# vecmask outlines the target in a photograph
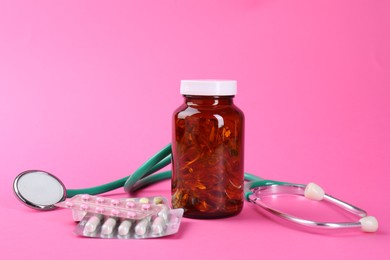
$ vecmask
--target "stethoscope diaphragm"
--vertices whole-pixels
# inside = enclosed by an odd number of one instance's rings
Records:
[[[56,208],[54,205],[55,204],[66,199],[66,189],[64,185],[58,178],[51,174],[47,172],[39,170],[30,170],[21,173],[15,178],[13,186],[16,196],[24,203],[28,206],[35,209],[44,210],[50,210]]]

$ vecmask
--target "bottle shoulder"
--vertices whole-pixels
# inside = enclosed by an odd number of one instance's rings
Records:
[[[239,118],[244,118],[244,114],[240,108],[233,104],[227,105],[202,106],[195,106],[189,105],[184,103],[180,106],[174,111],[174,117],[183,118],[190,116],[215,117],[213,116],[218,115],[222,117],[229,116],[229,117],[234,116],[241,117]]]

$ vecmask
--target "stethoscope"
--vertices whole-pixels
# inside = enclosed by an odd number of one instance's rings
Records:
[[[266,210],[266,211],[282,218],[304,226],[330,229],[349,228],[355,228],[359,227],[363,232],[375,232],[378,228],[378,222],[376,218],[372,216],[367,216],[366,211],[329,195],[325,193],[321,187],[313,183],[305,185],[271,180],[266,180],[252,174],[245,173],[244,178],[247,183],[245,187],[245,196],[246,200]],[[79,194],[86,194],[95,195],[103,193],[123,187],[126,192],[132,193],[154,183],[171,178],[172,174],[171,171],[167,171],[155,173],[171,163],[171,145],[168,145],[154,155],[141,166],[131,175],[109,183],[89,188],[81,189],[66,189],[65,185],[55,176],[47,172],[39,170],[30,170],[20,173],[15,179],[13,185],[14,191],[17,196],[23,203],[32,208],[40,210],[50,210],[56,208],[55,204]],[[281,194],[291,194],[305,197],[312,200],[322,201],[326,201],[359,217],[358,221],[352,222],[321,222],[299,218],[276,209],[268,205],[263,201],[268,196]]]

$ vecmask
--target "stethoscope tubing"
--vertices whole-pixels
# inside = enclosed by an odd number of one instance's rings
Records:
[[[310,220],[297,217],[274,208],[270,206],[262,200],[263,198],[271,195],[286,194],[292,194],[297,195],[304,196],[304,191],[307,185],[287,183],[285,184],[272,184],[260,186],[255,186],[247,196],[247,200],[252,203],[259,206],[270,213],[289,221],[298,224],[310,227],[323,228],[329,229],[342,228],[352,228],[361,227],[362,225],[361,221],[351,222],[323,222]],[[339,207],[355,215],[359,216],[363,218],[367,216],[367,212],[359,208],[336,198],[330,195],[325,193],[322,201],[327,201],[334,205]]]
[[[309,198],[306,194],[306,188],[310,185],[299,184],[263,179],[255,175],[248,173],[244,173],[244,180],[248,182],[245,186],[245,198],[250,202],[277,216],[295,223],[311,227],[334,229],[337,228],[344,228],[361,227],[363,231],[370,232],[375,232],[378,227],[377,221],[373,216],[368,217],[365,211],[357,207],[335,198],[323,192],[320,200],[325,200],[362,218],[357,222],[321,222],[304,219],[291,215],[273,208],[262,201],[265,196],[281,194],[290,194],[301,195]],[[126,192],[131,193],[158,182],[172,178],[172,170],[155,173],[171,163],[172,156],[171,153],[171,145],[169,144],[154,155],[137,169],[133,174],[112,182],[90,188],[76,189],[66,189],[62,182],[54,176],[44,171],[39,172],[56,179],[63,188],[64,195],[63,199],[72,197],[79,194],[85,194],[96,195],[117,189],[123,187]],[[19,198],[27,205],[37,209],[46,210],[53,209],[54,205],[30,205],[29,201],[23,199],[18,189],[18,180],[25,174],[36,171],[26,171],[17,176],[14,182],[14,189]]]
[[[143,164],[132,174],[123,178],[116,180],[112,182],[97,186],[89,188],[75,189],[66,189],[66,196],[69,198],[79,194],[86,194],[95,195],[107,192],[123,187],[126,192],[132,193],[143,188],[158,182],[172,178],[172,174],[171,170],[158,173],[155,173],[171,163],[171,145],[169,144],[161,150],[155,154]],[[248,173],[244,173],[244,179],[249,182],[256,181],[264,181],[263,179],[255,175]],[[283,182],[276,182],[278,181],[267,180],[267,184],[268,183],[274,184]]]
[[[160,151],[154,155],[136,170],[133,174],[112,182],[97,186],[89,188],[75,189],[67,189],[66,192],[68,198],[72,197],[79,194],[86,194],[95,195],[111,191],[119,188],[124,187],[125,191],[130,192],[130,193],[135,191],[134,186],[141,188],[140,185],[136,185],[137,182],[149,176],[163,168],[171,163],[171,145],[168,145]],[[170,175],[167,175],[167,173],[161,173],[152,176],[154,176],[153,178],[149,178],[142,182],[143,183],[142,187],[153,184],[158,181],[170,178]]]

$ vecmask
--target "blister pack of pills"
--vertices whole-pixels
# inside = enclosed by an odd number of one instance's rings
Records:
[[[177,233],[180,225],[183,214],[183,209],[170,209],[167,199],[163,197],[150,197],[122,199],[112,199],[104,197],[91,196],[86,195],[78,195],[65,201],[56,204],[56,206],[65,208],[72,209],[73,217],[74,221],[80,221],[75,230],[75,233],[82,236],[91,237],[107,238],[130,239],[149,238],[160,237],[170,235]]]

